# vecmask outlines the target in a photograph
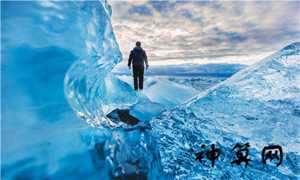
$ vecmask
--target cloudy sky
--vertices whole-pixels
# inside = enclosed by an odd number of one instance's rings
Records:
[[[123,61],[127,61],[128,55],[137,40],[141,41],[143,47],[147,52],[149,59],[151,65],[193,63],[234,63],[251,64],[292,42],[300,41],[300,1],[288,2],[273,1],[257,2],[243,2],[239,1],[231,2],[224,2],[216,1],[212,2],[198,1],[150,1],[146,0],[130,1],[117,1],[109,0],[112,7],[113,14],[112,19],[113,27],[123,54]]]

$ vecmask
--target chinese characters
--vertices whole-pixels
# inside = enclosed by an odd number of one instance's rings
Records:
[[[262,161],[265,165],[268,159],[269,160],[270,160],[271,163],[273,160],[277,160],[276,166],[278,167],[282,162],[283,158],[283,154],[282,147],[278,145],[270,145],[265,147],[264,147],[262,151]]]
[[[202,163],[202,159],[206,156],[206,158],[210,160],[213,168],[216,160],[220,155],[221,151],[220,149],[215,147],[215,144],[212,144],[210,150],[205,150],[199,151],[201,152],[196,153],[196,160],[197,160]],[[205,147],[204,143],[201,147],[202,149],[206,148]]]
[[[235,152],[235,155],[236,159],[232,161],[231,160],[231,164],[235,164],[239,165],[243,162],[245,163],[245,167],[247,167],[248,163],[252,160],[248,158],[249,152],[249,147],[250,147],[249,143],[243,144],[237,143],[239,144],[236,144],[232,150],[232,152]]]
[[[275,163],[277,167],[282,163],[283,159],[283,151],[281,146],[277,145],[269,145],[264,147],[261,153],[262,161],[263,164],[267,164],[268,159],[270,163],[273,162]],[[240,165],[243,163],[246,168],[251,160],[249,151],[250,145],[249,143],[238,143],[232,148],[231,152],[235,154],[234,158],[231,162],[232,165]],[[198,160],[201,164],[204,158],[207,158],[210,162],[211,160],[211,165],[213,168],[216,162],[221,153],[221,149],[217,148],[215,144],[211,144],[210,148],[206,148],[206,144],[202,144],[201,146],[201,150],[195,154],[197,162]]]

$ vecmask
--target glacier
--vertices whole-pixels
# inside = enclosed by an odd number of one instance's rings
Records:
[[[121,53],[113,33],[110,18],[112,12],[108,2],[102,1],[93,1],[62,2],[54,1],[1,1],[1,72],[2,76],[1,97],[2,119],[1,134],[2,138],[1,147],[1,178],[6,179],[15,179],[19,178],[36,179],[50,178],[55,179],[80,179],[88,177],[90,179],[104,179],[134,177],[155,177],[156,173],[150,173],[159,170],[159,161],[153,162],[157,158],[157,153],[153,148],[153,141],[148,131],[149,126],[147,121],[167,108],[165,105],[150,101],[143,93],[136,93],[129,84],[121,80],[110,72],[116,64],[121,61]],[[145,122],[135,127],[131,127],[120,121],[113,121],[105,115],[117,108],[129,108],[132,114]],[[172,101],[172,106],[176,105]]]
[[[2,81],[1,92],[2,124],[1,178],[6,179],[141,179],[274,179],[298,179],[300,171],[299,158],[299,93],[299,43],[292,44],[257,64],[246,68],[224,82],[213,79],[213,83],[201,80],[175,80],[156,77],[146,79],[144,92],[135,92],[130,85],[132,80],[112,72],[115,66],[123,59],[109,19],[113,10],[105,0],[99,1],[25,1],[1,1],[1,65]],[[229,166],[230,153],[222,154],[221,160],[216,161],[216,168],[209,167],[209,162],[203,165],[195,161],[194,152],[199,150],[201,143],[215,143],[229,152],[231,145],[240,141],[251,143],[251,165],[247,168]],[[270,143],[277,143],[284,147],[284,163],[281,167],[263,166],[259,161],[259,152],[263,146]],[[128,109],[132,115],[142,121],[133,126],[111,119],[106,115],[116,109]],[[191,66],[186,66],[183,71],[188,71]]]
[[[121,54],[113,33],[110,21],[111,9],[107,1],[79,1],[75,2],[41,1],[1,1],[1,72],[2,76],[1,97],[2,122],[1,131],[1,179],[42,179],[46,178],[57,179],[81,179],[87,177],[91,179],[107,179],[124,175],[124,169],[116,168],[125,161],[131,162],[131,152],[143,152],[144,157],[150,158],[151,152],[141,144],[136,144],[134,149],[128,145],[120,146],[128,139],[142,130],[126,130],[121,129],[111,130],[101,127],[108,126],[118,126],[111,121],[104,115],[111,109],[132,104],[140,100],[148,101],[146,98],[140,98],[127,83],[120,80],[110,73],[111,69],[121,60]],[[139,171],[142,177],[145,170],[145,166],[137,168],[133,163],[125,173]],[[131,144],[137,143],[141,139],[148,143],[145,133],[140,133],[140,137],[131,140]],[[77,113],[75,117],[72,108]],[[125,157],[119,157],[121,152]],[[136,106],[136,112],[140,108]],[[99,127],[95,129],[91,126]]]
[[[161,157],[162,167],[166,177],[173,177],[177,179],[184,179],[188,178],[195,179],[296,179],[300,177],[300,168],[299,164],[300,160],[300,131],[299,133],[300,121],[299,111],[300,105],[300,43],[293,43],[274,54],[253,65],[242,70],[226,80],[194,97],[192,100],[169,111],[164,112],[161,116],[152,120],[151,123],[153,136],[157,139],[157,147]],[[284,151],[284,160],[282,165],[277,168],[270,165],[264,166],[261,162],[260,153],[263,147],[270,144],[276,144],[282,146]],[[219,160],[214,168],[210,168],[210,163],[201,164],[195,160],[195,153],[201,149],[201,144],[215,144],[223,150]],[[232,155],[231,148],[237,143],[246,143],[250,143],[250,153],[252,160],[247,168],[231,165]]]

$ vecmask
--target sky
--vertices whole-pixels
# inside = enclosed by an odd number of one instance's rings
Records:
[[[296,41],[300,41],[300,1],[290,1],[286,2],[280,1],[247,2],[237,1],[233,2],[227,1],[152,1],[146,0],[124,1],[119,1],[109,0],[112,7],[112,22],[115,33],[123,55],[123,62],[127,62],[128,56],[136,41],[141,41],[143,47],[147,53],[150,65],[158,65],[181,64],[185,63],[194,64],[221,63],[236,63],[250,65],[273,53],[287,45]]]

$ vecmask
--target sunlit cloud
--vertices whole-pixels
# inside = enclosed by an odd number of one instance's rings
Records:
[[[234,63],[251,64],[265,56],[275,51],[292,42],[300,40],[300,2],[231,2],[175,1],[140,1],[137,3],[134,1],[112,1],[113,17],[113,27],[122,51],[124,61],[126,61],[129,53],[137,40],[141,41],[143,46],[147,51],[149,58],[151,64],[184,63]]]

